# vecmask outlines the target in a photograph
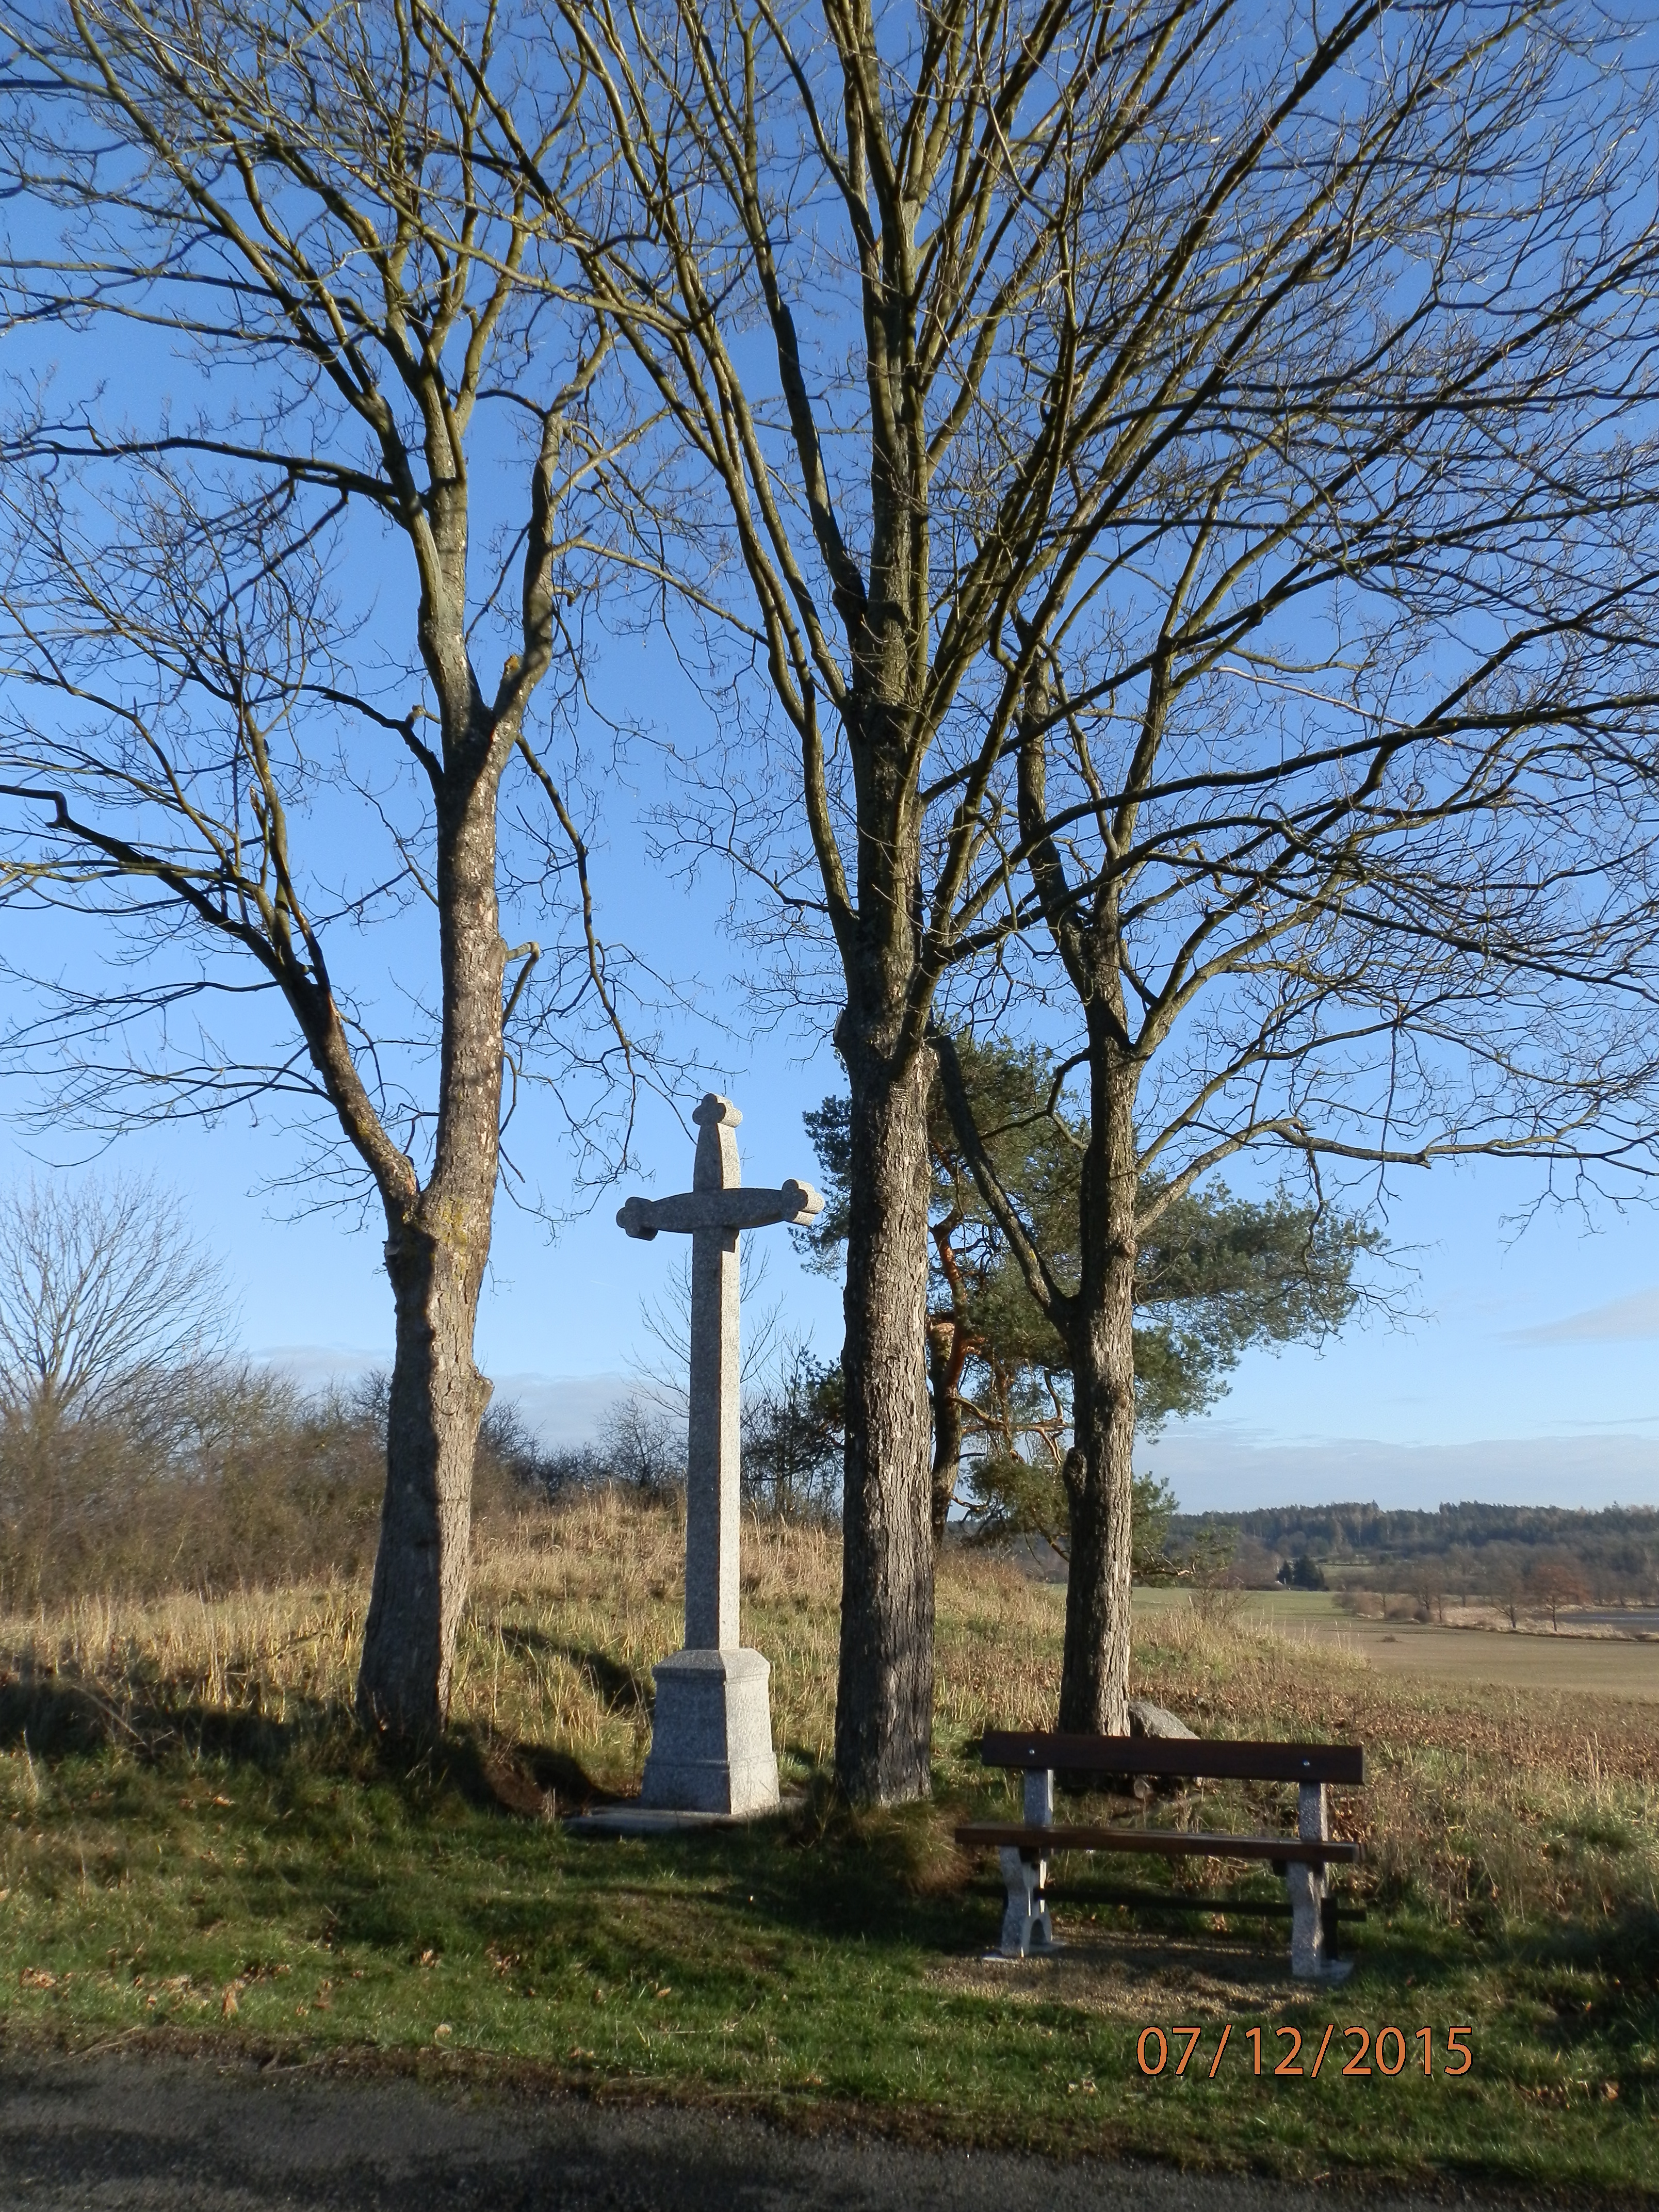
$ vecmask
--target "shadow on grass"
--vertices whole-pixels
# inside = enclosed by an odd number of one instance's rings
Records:
[[[1605,1973],[1620,1984],[1644,1988],[1650,1994],[1659,1990],[1659,1909],[1648,1900],[1627,1902],[1595,1922],[1564,1922],[1535,1936],[1522,1937],[1516,1948],[1534,1964]]]
[[[288,1698],[290,1717],[280,1720],[255,1710],[211,1705],[164,1680],[143,1684],[117,1701],[102,1688],[68,1673],[36,1673],[26,1664],[0,1680],[0,1749],[26,1748],[32,1759],[51,1761],[95,1753],[108,1746],[120,1746],[152,1762],[175,1752],[272,1769],[290,1762],[301,1742],[313,1756],[324,1742],[344,1742],[357,1731],[350,1714],[335,1703]]]
[[[1584,2045],[1602,2041],[1620,2055],[1623,2094],[1643,2093],[1650,2103],[1659,2094],[1651,2055],[1659,2020],[1659,1910],[1645,1900],[1625,1905],[1598,1920],[1567,1922],[1542,1932],[1526,1931],[1511,1945],[1518,1964],[1531,1969],[1542,1998],[1553,2014],[1549,2033],[1558,2050],[1571,2053]]]
[[[562,1660],[579,1672],[610,1711],[621,1717],[649,1716],[653,1702],[652,1686],[634,1668],[619,1663],[600,1649],[568,1644],[538,1630],[518,1625],[506,1625],[498,1631],[503,1645],[517,1656],[533,1655]]]
[[[391,1782],[409,1802],[411,1812],[450,1790],[473,1807],[541,1820],[606,1800],[613,1794],[595,1782],[575,1757],[543,1745],[481,1740],[470,1730],[455,1730],[417,1757],[362,1729],[351,1708],[337,1700],[286,1699],[285,1717],[204,1703],[186,1686],[156,1680],[120,1698],[72,1674],[38,1673],[26,1666],[0,1681],[0,1750],[27,1749],[31,1759],[51,1765],[114,1747],[152,1766],[205,1759],[255,1769],[270,1777],[292,1769],[353,1783]]]
[[[933,1802],[872,1813],[847,1808],[821,1773],[791,1814],[749,1828],[635,1840],[568,1838],[556,1817],[611,1796],[565,1750],[457,1728],[418,1759],[374,1741],[343,1703],[289,1699],[284,1717],[206,1705],[195,1681],[100,1682],[19,1665],[0,1679],[0,1744],[63,1774],[43,1814],[71,1825],[82,1818],[76,1765],[114,1759],[133,1775],[136,1791],[120,1816],[125,1837],[178,1828],[179,1781],[195,1789],[202,1760],[220,1766],[230,1831],[246,1828],[258,1906],[394,1956],[432,1946],[512,1950],[550,1974],[580,1955],[605,1978],[656,1973],[673,1957],[677,1973],[735,1998],[745,1977],[793,1974],[828,1947],[857,1959],[908,1957],[908,1966],[976,1958],[996,1940],[1002,1905],[994,1859],[964,1857],[951,1834],[969,1801],[948,1792]],[[1550,2035],[1562,2054],[1618,2050],[1622,2094],[1643,2098],[1659,1981],[1659,1914],[1649,1901],[1611,1898],[1604,1915],[1553,1924],[1445,1924],[1423,1903],[1391,1905],[1371,1893],[1372,1920],[1348,1939],[1373,1994],[1426,1990],[1478,1964],[1521,1977],[1554,2016]],[[1082,1866],[1056,1887],[1060,1911],[1087,1912],[1092,1883]],[[1283,1929],[1261,1925],[1260,1952],[1278,1951]],[[283,1820],[281,1873],[264,1851]]]
[[[440,1790],[451,1785],[471,1805],[544,1821],[615,1800],[617,1793],[595,1782],[575,1756],[542,1744],[480,1738],[469,1729],[457,1729],[447,1735],[428,1761],[434,1784]]]

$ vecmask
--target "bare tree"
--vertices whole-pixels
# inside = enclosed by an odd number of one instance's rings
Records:
[[[35,1426],[54,1427],[59,1420],[105,1412],[153,1375],[196,1364],[218,1352],[224,1342],[231,1309],[223,1268],[190,1234],[178,1200],[151,1180],[88,1177],[73,1183],[31,1181],[0,1198],[0,1412]]]
[[[839,1367],[817,1361],[808,1340],[796,1337],[787,1340],[775,1370],[745,1398],[742,1419],[741,1481],[744,1498],[759,1511],[781,1519],[821,1519],[833,1516],[838,1504],[839,1477],[844,1447],[842,1429],[842,1379]]]
[[[684,1431],[691,1412],[689,1381],[691,1339],[692,1285],[690,1255],[682,1249],[673,1258],[659,1293],[641,1297],[639,1312],[646,1341],[630,1362],[639,1399]],[[740,1306],[743,1316],[739,1389],[744,1400],[772,1386],[779,1370],[789,1366],[795,1347],[782,1340],[783,1298],[762,1297],[770,1279],[770,1255],[763,1241],[750,1237],[742,1240],[739,1255]]]
[[[1066,1468],[1073,1538],[1060,1726],[1120,1729],[1127,1692],[1133,1283],[1139,1249],[1200,1178],[1247,1147],[1301,1159],[1311,1182],[1480,1153],[1534,1156],[1583,1175],[1651,1174],[1654,968],[1659,452],[1644,411],[1653,387],[1651,171],[1616,150],[1653,111],[1651,82],[1624,81],[1588,14],[1368,10],[1370,56],[1316,102],[1360,15],[1302,30],[1241,106],[1182,97],[1158,146],[1165,190],[1122,201],[1116,226],[1055,215],[1052,410],[1093,391],[1097,362],[1119,373],[1085,494],[1099,522],[1068,542],[1007,623],[1003,657],[1030,656],[1012,737],[1018,823],[1003,846],[1032,923],[1032,982],[1068,1024],[1065,1062],[1085,1095],[1089,1142],[1064,1265],[1002,1181],[984,1132],[973,1152],[980,1185],[1071,1357],[1074,1432]],[[1151,308],[1165,283],[1179,304],[1133,365],[1122,359],[1122,301]],[[939,1043],[958,1131],[973,1145],[971,1104],[942,1031]],[[1201,153],[1184,136],[1195,113],[1215,131]]]
[[[1559,1633],[1559,1612],[1563,1606],[1582,1606],[1589,1602],[1589,1590],[1581,1570],[1570,1555],[1547,1554],[1528,1569],[1524,1583],[1537,1602],[1549,1615],[1553,1632]]]
[[[515,83],[525,62],[493,8],[441,22],[384,0],[355,0],[320,15],[287,0],[65,0],[3,15],[5,191],[24,233],[0,268],[12,346],[61,357],[8,436],[1,489],[12,532],[3,579],[8,880],[25,896],[94,918],[108,955],[94,982],[59,991],[12,1042],[57,1082],[48,1105],[109,1126],[289,1099],[315,1116],[356,1188],[382,1210],[396,1318],[384,1514],[357,1691],[366,1722],[412,1737],[441,1724],[467,1577],[472,1455],[489,1390],[472,1352],[501,1155],[504,1078],[590,1066],[636,1073],[593,910],[574,795],[545,760],[531,709],[551,675],[571,705],[586,581],[588,490],[610,462],[590,398],[605,334],[529,303],[520,282],[547,225],[492,141],[490,85]],[[111,411],[93,386],[120,349],[123,391],[184,381],[140,423]],[[343,973],[354,932],[391,923],[383,969]],[[568,945],[507,942],[502,893],[537,926],[571,927]],[[258,1017],[274,998],[283,1018],[276,1040]],[[571,1127],[598,1127],[573,1097]]]
[[[1081,1003],[1105,1068],[1144,993],[1129,951],[1066,966],[1097,883],[1116,917],[1154,790],[1170,877],[1232,915],[1241,991],[1270,1006],[1297,958],[1276,922],[1246,955],[1253,899],[1296,878],[1304,915],[1330,910],[1346,807],[1372,807],[1378,832],[1435,746],[1475,725],[1571,732],[1586,691],[1644,699],[1650,461],[1644,423],[1620,437],[1620,394],[1649,392],[1648,97],[1590,10],[1523,0],[1490,9],[1365,1],[1252,13],[1233,0],[957,0],[878,11],[866,0],[544,0],[592,156],[581,190],[515,141],[518,173],[563,222],[573,291],[603,312],[664,427],[684,503],[638,537],[635,558],[678,592],[725,711],[690,841],[723,855],[771,903],[788,1001],[828,1000],[851,1087],[844,1574],[836,1771],[854,1797],[900,1798],[928,1788],[932,1601],[925,1336],[928,1025],[940,987],[972,960]],[[1091,1530],[1075,1547],[1088,1613],[1070,1632],[1073,1725],[1121,1724],[1127,1628],[1135,1086],[1121,1072],[1093,1087],[1079,1389]],[[1205,1058],[1196,994],[1217,957],[1200,939],[1182,957],[1179,900],[1146,892],[1183,981],[1147,987],[1152,1027]],[[1075,714],[1130,732],[1121,756],[1080,756],[1081,791],[1047,795],[1041,738],[1069,737]],[[1291,982],[1285,1023],[1259,1022],[1261,1051],[1220,1050],[1217,1085],[1272,1077],[1306,1000]],[[1177,858],[1177,794],[1232,840]],[[1108,875],[1067,842],[1100,821],[1125,845]],[[1199,1077],[1170,1127],[1197,1132],[1217,1088]],[[1469,799],[1499,810],[1509,774],[1498,757]],[[1021,970],[1031,922],[1063,952]],[[1455,895],[1428,906],[1452,936],[1468,919]],[[1357,708],[1372,718],[1357,747],[1340,724]],[[1455,821],[1449,769],[1431,786]],[[1350,605],[1354,561],[1375,587]]]
[[[666,1492],[684,1480],[684,1445],[678,1425],[660,1406],[635,1394],[610,1407],[601,1425],[599,1451],[611,1477],[648,1494]]]

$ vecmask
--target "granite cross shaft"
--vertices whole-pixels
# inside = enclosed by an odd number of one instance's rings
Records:
[[[775,1189],[742,1188],[735,1129],[742,1116],[729,1100],[711,1092],[692,1115],[698,1128],[692,1191],[656,1200],[630,1197],[616,1218],[629,1237],[648,1240],[665,1231],[691,1234],[692,1244],[684,1650],[653,1670],[658,1688],[653,1739],[641,1795],[647,1806],[729,1814],[761,1810],[777,1802],[776,1769],[770,1734],[768,1663],[758,1652],[741,1648],[739,1611],[740,1437],[739,1233],[774,1224],[807,1224],[822,1211],[823,1200],[811,1187],[793,1180]]]

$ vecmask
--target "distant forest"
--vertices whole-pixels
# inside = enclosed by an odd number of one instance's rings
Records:
[[[1256,1586],[1293,1578],[1305,1584],[1415,1594],[1426,1605],[1455,1596],[1510,1600],[1521,1590],[1562,1582],[1569,1568],[1582,1585],[1582,1597],[1607,1603],[1659,1603],[1659,1510],[1619,1507],[1593,1511],[1462,1503],[1429,1511],[1384,1510],[1370,1503],[1174,1516],[1170,1534],[1173,1551],[1203,1553],[1224,1546],[1231,1531],[1237,1578]]]

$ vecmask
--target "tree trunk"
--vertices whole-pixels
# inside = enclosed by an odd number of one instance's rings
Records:
[[[499,1149],[504,955],[495,885],[496,789],[503,752],[500,732],[484,732],[473,742],[471,777],[464,776],[465,757],[439,783],[436,878],[442,983],[442,1023],[438,1113],[432,1172],[417,1197],[389,1200],[386,1261],[396,1301],[396,1347],[388,1415],[386,1488],[356,1694],[360,1718],[387,1735],[413,1741],[428,1739],[446,1723],[458,1630],[468,1593],[473,1462],[478,1427],[491,1391],[472,1360],[476,1317],[490,1239]]]
[[[412,1742],[434,1735],[447,1719],[456,1638],[468,1591],[472,1473],[477,1430],[491,1392],[471,1358],[477,1303],[463,1254],[443,1243],[416,1219],[388,1237],[385,1255],[396,1299],[396,1348],[388,1409],[386,1482],[371,1599],[357,1687],[358,1710],[366,1724]]]
[[[1133,1119],[1134,1076],[1104,1029],[1091,1018],[1091,1115],[1080,1206],[1082,1278],[1068,1328],[1073,1379],[1073,1444],[1064,1466],[1071,1534],[1059,1725],[1063,1731],[1126,1734],[1131,1634],[1132,1467],[1135,1414],[1133,1330],[1137,1182]]]
[[[836,1775],[853,1802],[889,1803],[927,1796],[930,1787],[933,1595],[928,1401],[926,1370],[928,1158],[926,1107],[931,1065],[921,1054],[900,1072],[849,1034],[844,1018],[841,1035],[851,1090],[851,1150],[844,1363],[847,1419],[843,1512],[844,1559],[836,1741]]]
[[[933,1440],[931,1490],[931,1523],[935,1548],[942,1543],[959,1478],[963,1430],[963,1411],[957,1392],[966,1359],[967,1332],[959,1323],[945,1317],[930,1322],[928,1332],[928,1364]]]

